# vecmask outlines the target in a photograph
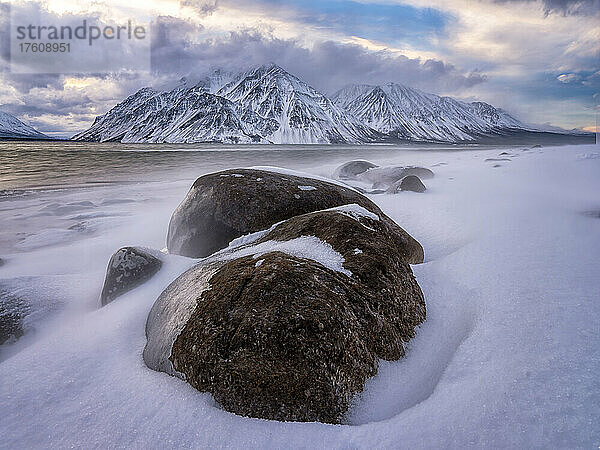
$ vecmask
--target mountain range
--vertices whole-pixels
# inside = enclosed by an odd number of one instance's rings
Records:
[[[206,142],[300,144],[327,143],[363,143],[413,141],[440,142],[467,142],[513,130],[532,130],[503,110],[482,102],[469,103],[424,92],[398,84],[390,83],[382,86],[356,85],[346,87],[329,98],[275,64],[268,64],[237,74],[218,71],[194,84],[184,81],[173,90],[160,92],[150,88],[143,88],[95,120],[89,129],[72,138],[76,140],[105,142],[190,143]]]
[[[41,133],[30,126],[22,122],[15,117],[7,113],[0,111],[0,139],[49,139],[49,137]]]

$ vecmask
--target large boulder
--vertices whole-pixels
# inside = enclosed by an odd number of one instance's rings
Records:
[[[297,216],[278,224],[254,241],[230,251],[213,255],[179,277],[159,297],[149,315],[146,327],[147,342],[143,358],[149,367],[181,377],[200,391],[209,392],[226,410],[242,415],[276,420],[340,422],[356,393],[362,391],[365,381],[376,373],[378,358],[396,360],[404,355],[404,346],[427,315],[423,295],[406,260],[411,244],[397,226],[359,205],[353,204]]]
[[[357,176],[365,172],[370,169],[374,168],[379,166],[368,161],[360,160],[356,160],[345,163],[338,167],[334,172],[334,177],[341,180],[356,180]]]
[[[142,284],[154,276],[162,266],[161,260],[156,256],[151,254],[149,250],[135,247],[125,247],[118,250],[111,258],[109,262],[101,295],[101,305],[104,306],[112,301],[116,298]]]
[[[298,215],[347,204],[357,204],[391,222],[374,203],[355,190],[326,181],[263,170],[249,169],[234,169],[206,175],[197,179],[184,200],[175,211],[170,221],[167,239],[167,246],[170,253],[191,257],[204,257],[226,247],[232,240],[245,235],[267,229],[274,224]],[[424,261],[418,255],[409,262],[418,263]],[[414,245],[420,247],[414,239]]]

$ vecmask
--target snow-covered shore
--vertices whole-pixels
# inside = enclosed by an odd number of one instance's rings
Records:
[[[120,187],[93,193],[96,198],[62,197],[52,211],[71,206],[78,213],[91,200],[96,215],[81,219],[91,230],[85,239],[73,239],[76,229],[40,230],[19,244],[22,252],[4,256],[8,263],[0,269],[0,281],[18,293],[32,295],[48,306],[48,319],[14,345],[0,348],[0,434],[5,448],[123,447],[136,448],[199,447],[276,448],[288,447],[365,448],[462,448],[466,447],[535,448],[594,448],[600,444],[600,281],[597,265],[600,258],[600,146],[576,146],[526,149],[490,150],[455,152],[390,152],[390,156],[373,162],[380,164],[416,164],[431,168],[437,177],[426,181],[428,192],[372,195],[371,199],[424,246],[426,262],[412,267],[427,301],[428,317],[409,346],[407,356],[398,362],[382,363],[377,376],[369,380],[343,426],[314,423],[284,423],[239,417],[221,410],[208,394],[199,393],[183,381],[150,370],[143,364],[144,324],[151,306],[164,287],[191,263],[186,258],[170,258],[154,280],[98,310],[98,297],[109,256],[122,244],[163,248],[169,216],[190,185],[182,182]],[[34,217],[43,204],[22,203],[19,211]],[[316,175],[330,176],[337,162],[314,169]],[[2,204],[1,214],[17,214]],[[55,246],[44,246],[51,237]]]

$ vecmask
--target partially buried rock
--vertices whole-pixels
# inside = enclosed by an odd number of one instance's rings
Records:
[[[23,319],[28,315],[30,309],[24,300],[9,292],[0,285],[0,345],[6,343],[13,342],[20,338],[24,333]]]
[[[197,179],[184,200],[178,207],[171,218],[167,239],[167,246],[170,253],[191,257],[204,257],[226,247],[232,240],[245,235],[267,229],[276,223],[298,215],[342,205],[355,203],[390,221],[374,203],[355,190],[326,181],[262,170],[248,169],[236,169],[206,175]],[[423,261],[409,261],[414,264]]]
[[[160,268],[162,264],[161,260],[147,251],[143,249],[135,247],[124,247],[119,250],[112,256],[108,266],[104,284],[101,296],[101,305],[104,306],[125,293],[142,284],[153,276]]]
[[[354,204],[297,216],[277,225],[257,240],[232,252],[214,255],[181,275],[159,297],[149,315],[146,328],[148,342],[144,351],[144,360],[149,367],[181,377],[197,389],[211,394],[228,411],[245,416],[288,421],[315,421],[339,423],[348,409],[355,394],[363,390],[365,381],[376,373],[378,358],[396,360],[404,355],[404,344],[414,335],[415,329],[425,318],[426,310],[422,293],[406,260],[412,250],[401,229],[361,206]],[[321,243],[315,248],[298,247],[291,244],[309,236]],[[332,264],[332,259],[344,265]]]
[[[336,169],[334,173],[334,177],[343,180],[356,180],[357,176],[365,172],[370,169],[374,168],[378,166],[370,162],[362,160],[357,160],[348,162],[340,166]]]
[[[423,179],[429,179],[434,177],[434,173],[429,169],[421,167],[409,166],[393,166],[391,167],[380,167],[369,170],[359,176],[361,180],[373,183],[373,188],[378,188],[387,187],[407,176],[412,175],[417,176]]]
[[[411,191],[415,192],[422,193],[426,191],[426,187],[418,177],[413,175],[410,175],[395,183],[388,189],[387,193],[396,193],[400,191]]]

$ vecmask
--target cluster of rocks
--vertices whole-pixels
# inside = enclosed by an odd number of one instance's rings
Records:
[[[422,181],[424,179],[429,179],[434,177],[434,173],[429,169],[423,167],[409,166],[396,166],[380,167],[368,161],[358,160],[348,162],[338,167],[334,172],[334,177],[351,185],[362,192],[373,194],[378,194],[382,193],[395,194],[401,191],[425,192],[426,188]],[[364,188],[370,185],[369,189]]]
[[[147,344],[142,355],[148,367],[182,378],[201,392],[209,392],[224,409],[240,415],[277,420],[340,423],[355,394],[363,390],[365,381],[376,373],[379,359],[396,360],[404,355],[406,342],[414,336],[415,329],[426,317],[424,297],[409,265],[423,262],[423,247],[368,199],[350,187],[323,180],[261,170],[237,169],[200,176],[172,216],[166,241],[169,253],[199,259],[195,265],[170,284],[156,300],[146,323]],[[109,301],[152,276],[160,267],[150,252],[128,247],[117,252],[110,262],[102,297]]]

